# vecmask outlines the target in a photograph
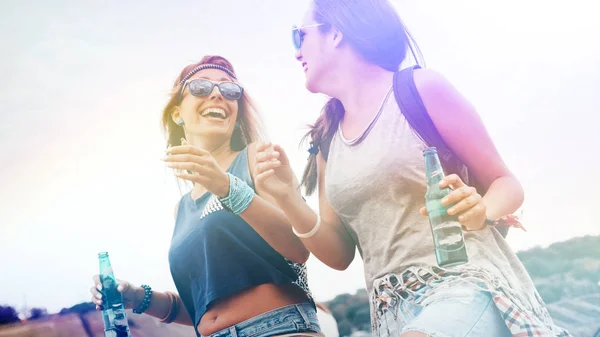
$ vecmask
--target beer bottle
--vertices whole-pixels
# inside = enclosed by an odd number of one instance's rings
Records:
[[[437,262],[440,267],[450,267],[466,263],[468,262],[468,258],[462,229],[458,219],[457,215],[450,215],[446,212],[450,206],[443,206],[441,200],[451,192],[450,188],[440,188],[439,183],[445,176],[435,147],[429,147],[423,151],[425,162],[427,189],[425,197],[426,207],[433,236],[435,251]]]
[[[105,335],[105,337],[130,337],[128,323],[123,303],[122,294],[117,289],[118,284],[112,270],[111,264],[107,252],[102,252],[98,254],[99,262],[99,275],[102,286],[103,300],[102,311]]]

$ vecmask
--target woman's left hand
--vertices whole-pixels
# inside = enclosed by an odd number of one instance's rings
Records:
[[[453,215],[458,215],[458,219],[463,228],[468,231],[485,229],[486,225],[485,223],[486,217],[486,207],[482,200],[482,196],[478,193],[474,187],[467,186],[457,174],[451,174],[444,178],[440,183],[440,188],[452,187],[452,192],[442,199],[442,205],[447,206],[452,205],[448,210],[448,214]],[[425,206],[419,210],[421,214],[427,216],[427,212]]]
[[[179,178],[199,184],[206,188],[206,190],[219,197],[224,197],[228,195],[229,191],[229,177],[225,171],[219,165],[212,155],[207,151],[188,144],[184,141],[183,145],[171,147],[166,150],[166,155],[163,160],[166,162],[168,167],[178,170],[175,174]]]

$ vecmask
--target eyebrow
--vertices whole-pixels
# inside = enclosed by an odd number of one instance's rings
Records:
[[[225,81],[230,81],[230,82],[234,80],[232,79],[227,77],[223,77],[217,80],[222,82]],[[201,79],[211,80],[213,80],[207,77],[199,76],[201,77],[197,77]]]

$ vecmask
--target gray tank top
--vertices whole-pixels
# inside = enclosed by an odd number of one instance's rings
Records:
[[[373,121],[361,136],[351,141],[345,140],[339,128],[332,140],[325,173],[325,190],[327,198],[354,239],[364,262],[365,282],[370,294],[374,280],[390,273],[400,274],[404,271],[415,266],[431,267],[436,265],[433,240],[428,218],[419,214],[419,209],[425,205],[426,182],[423,152],[426,146],[414,132],[400,111],[391,88]],[[525,308],[535,311],[540,309],[541,304],[532,281],[518,258],[496,229],[489,227],[483,230],[464,233],[470,263],[458,268],[484,270],[489,280],[509,293],[512,300]]]

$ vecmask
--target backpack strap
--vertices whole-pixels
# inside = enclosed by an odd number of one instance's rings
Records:
[[[430,117],[424,104],[419,94],[414,81],[414,70],[422,68],[418,65],[414,65],[403,69],[395,73],[393,87],[395,97],[402,114],[418,137],[428,146],[432,146],[436,147],[441,162],[447,174],[455,173],[467,184],[476,188],[479,194],[484,195],[487,191],[487,186],[483,186],[470,171],[467,167],[449,148],[439,133]],[[506,237],[508,231],[508,227],[496,227],[502,236]]]
[[[449,152],[448,147],[441,137],[429,115],[422,101],[414,82],[413,74],[415,69],[421,69],[420,65],[414,65],[395,73],[394,78],[394,95],[402,113],[412,128],[425,144],[429,146],[435,146],[440,157],[447,157]]]

